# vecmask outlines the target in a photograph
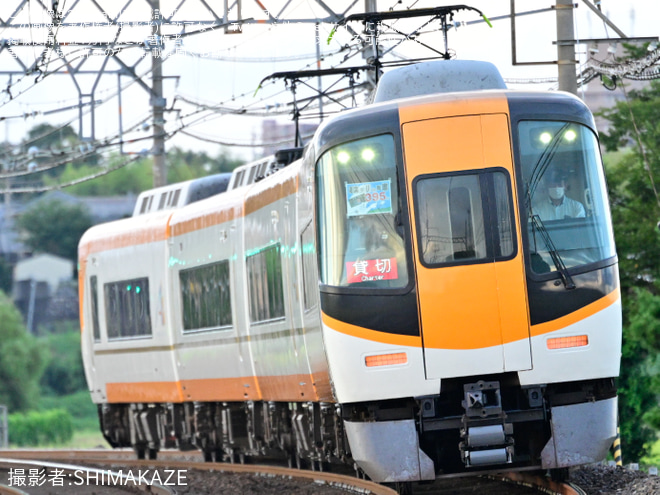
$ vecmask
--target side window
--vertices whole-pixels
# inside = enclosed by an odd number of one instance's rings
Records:
[[[229,262],[225,260],[220,262],[180,271],[179,275],[182,306],[183,330],[185,332],[231,326],[232,322],[230,282]]]
[[[425,176],[415,180],[416,206],[420,255],[424,264],[432,266],[436,265],[492,261],[511,257],[515,251],[512,211],[511,205],[512,201],[508,176],[504,171],[490,171],[478,171],[472,174]]]
[[[280,244],[275,244],[248,256],[246,261],[247,267],[250,313],[250,321],[254,323],[285,317],[282,271],[281,250]]]
[[[152,336],[149,302],[149,284],[147,278],[140,278],[109,283],[105,283],[104,288],[107,332],[109,341],[126,338]]]
[[[100,342],[101,339],[100,334],[100,329],[98,313],[98,295],[97,276],[95,275],[90,277],[91,304],[92,321],[93,329],[93,336],[95,342]]]
[[[146,212],[148,208],[149,204],[150,196],[145,196],[142,201],[140,211],[141,214]]]
[[[311,221],[304,230],[301,236],[301,248],[303,279],[304,307],[305,311],[314,308],[318,303],[318,288],[317,277],[316,254],[314,243],[314,231],[312,227],[313,223]]]

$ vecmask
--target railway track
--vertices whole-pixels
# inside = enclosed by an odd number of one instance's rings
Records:
[[[65,451],[61,450],[13,450],[0,452],[0,495],[36,495],[60,493],[111,495],[134,493],[139,490],[161,495],[232,493],[292,493],[328,495],[346,493],[357,493],[379,495],[397,495],[393,488],[342,474],[292,469],[274,466],[215,463],[203,463],[201,454],[166,451],[161,452],[158,460],[135,460],[133,452],[128,450],[111,451],[97,450]],[[583,495],[583,491],[575,487],[524,473],[507,473],[467,478],[461,477],[437,480],[431,483],[413,485],[413,495],[434,495],[478,493],[492,495],[517,495],[540,494]],[[27,479],[25,484],[16,487],[17,471],[26,475],[44,473],[42,486],[28,486]],[[54,487],[49,477],[58,472],[65,483]],[[14,476],[14,486],[8,486],[10,469]]]

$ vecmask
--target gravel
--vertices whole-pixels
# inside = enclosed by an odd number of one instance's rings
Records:
[[[634,471],[620,467],[603,465],[592,465],[572,470],[569,481],[576,484],[589,495],[612,495],[616,494],[635,495],[660,495],[660,476],[648,474],[642,471]]]

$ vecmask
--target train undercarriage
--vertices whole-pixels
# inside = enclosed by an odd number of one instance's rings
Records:
[[[616,432],[616,392],[614,380],[606,379],[521,388],[514,373],[479,378],[444,379],[441,393],[437,396],[348,404],[301,402],[209,402],[166,404],[99,404],[101,427],[105,437],[113,447],[132,447],[139,458],[156,458],[159,449],[200,450],[207,462],[251,462],[264,457],[286,459],[290,466],[322,470],[328,469],[332,464],[353,465],[358,475],[365,475],[377,482],[404,482],[434,479],[444,475],[498,469],[510,470],[534,468],[549,469],[557,475],[568,466],[599,461],[606,455]]]

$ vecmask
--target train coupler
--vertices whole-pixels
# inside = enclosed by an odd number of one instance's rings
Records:
[[[499,381],[480,381],[464,385],[464,399],[462,403],[465,412],[462,418],[461,436],[462,440],[459,445],[462,460],[467,467],[472,467],[505,464],[512,462],[514,453],[513,424],[506,422],[506,415],[502,408]]]

